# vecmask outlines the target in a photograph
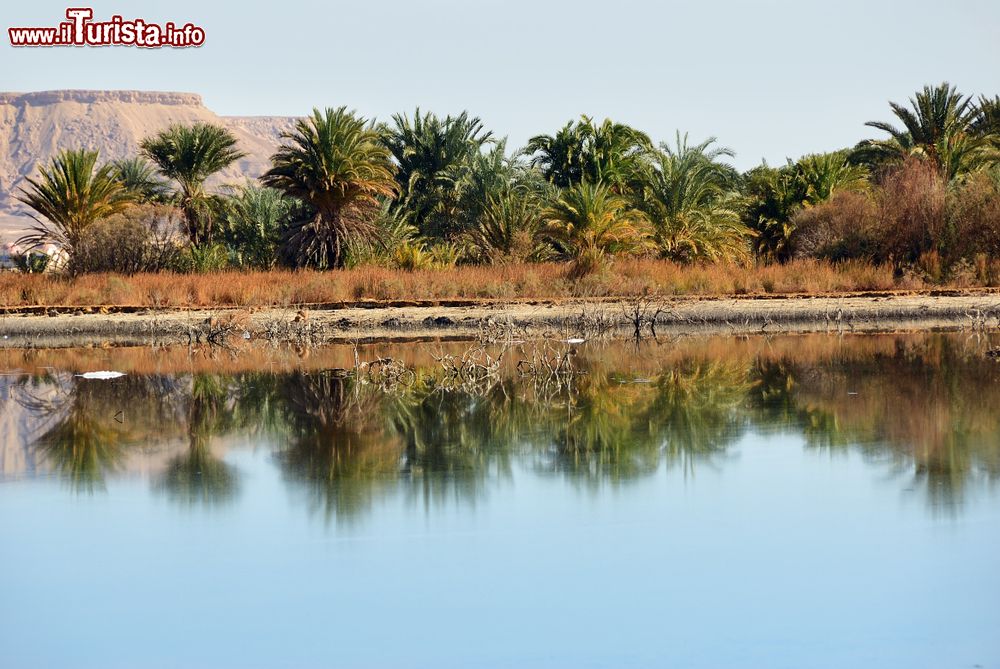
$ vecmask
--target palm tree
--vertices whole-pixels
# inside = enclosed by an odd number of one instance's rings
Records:
[[[471,163],[480,153],[483,146],[492,142],[492,133],[485,130],[481,120],[464,111],[456,116],[448,116],[443,119],[429,112],[422,114],[417,107],[412,120],[405,114],[393,115],[393,126],[382,128],[382,141],[391,153],[398,167],[396,175],[400,196],[396,206],[403,211],[422,235],[448,238],[459,232],[461,227],[461,204],[467,184]]]
[[[890,107],[903,127],[899,128],[887,122],[872,121],[865,124],[890,134],[887,140],[864,140],[855,149],[853,160],[873,166],[888,164],[898,164],[910,156],[916,156],[930,160],[941,169],[947,179],[994,164],[1000,159],[991,138],[971,132],[978,115],[970,97],[961,95],[954,86],[945,82],[936,87],[926,86],[910,100],[910,109],[890,101]]]
[[[802,200],[808,207],[828,201],[837,192],[851,191],[865,191],[870,187],[869,172],[865,166],[851,163],[849,159],[849,151],[836,151],[827,153],[808,155],[800,159],[796,165],[798,177],[802,183]]]
[[[549,259],[553,254],[553,248],[541,238],[543,220],[537,199],[519,189],[511,189],[497,195],[489,195],[475,225],[467,232],[466,241],[471,248],[469,254],[478,261],[496,264],[511,262],[535,262]]]
[[[272,157],[272,168],[261,177],[265,184],[299,200],[306,205],[306,214],[293,224],[285,240],[287,254],[295,266],[342,267],[345,259],[345,243],[354,238],[371,238],[382,199],[390,199],[397,193],[390,151],[381,143],[379,134],[368,121],[345,107],[336,109],[314,110],[310,117],[297,121],[294,131],[283,134],[285,142]]]
[[[161,203],[167,200],[168,194],[168,186],[157,177],[157,169],[143,157],[136,156],[112,161],[111,163],[113,177],[134,200],[141,203]]]
[[[588,117],[584,117],[584,121],[591,127],[591,172],[589,178],[595,182],[600,181],[608,184],[618,193],[624,193],[630,181],[642,170],[646,159],[654,149],[651,139],[646,134],[627,125],[613,122],[606,118],[599,127]]]
[[[538,135],[531,138],[523,150],[524,154],[532,156],[531,163],[532,167],[539,169],[546,180],[559,188],[566,188],[579,183],[584,179],[586,142],[583,126],[570,121],[554,135]]]
[[[205,123],[197,123],[191,126],[173,125],[155,136],[143,140],[140,145],[143,155],[155,163],[163,176],[176,182],[178,186],[175,196],[186,220],[190,241],[196,246],[212,244],[213,234],[212,198],[205,190],[205,180],[247,154],[237,150],[237,140],[230,131],[222,127]]]
[[[48,167],[39,167],[38,179],[27,178],[28,187],[20,189],[18,200],[31,207],[42,219],[32,216],[38,225],[31,228],[31,232],[17,242],[32,248],[48,242],[55,242],[71,253],[84,231],[96,221],[121,211],[129,204],[130,196],[114,178],[112,165],[97,167],[98,151],[64,150],[51,159]]]
[[[191,379],[190,391],[187,395],[186,415],[188,446],[187,452],[172,458],[156,486],[178,502],[192,506],[198,504],[209,505],[231,502],[239,491],[238,471],[212,453],[211,438],[218,434],[225,434],[239,426],[241,416],[235,409],[241,387],[229,382],[227,377],[211,374],[194,374]]]
[[[751,231],[741,222],[740,199],[736,192],[737,174],[733,168],[718,159],[733,156],[733,152],[725,148],[711,148],[714,138],[693,146],[678,133],[675,148],[663,143],[642,178],[640,206],[654,226],[656,242],[663,257],[681,261],[708,260],[746,260],[749,256],[748,240]]]
[[[992,136],[995,141],[1000,137],[1000,94],[991,98],[984,96],[980,96],[970,127],[972,133],[980,136],[987,135]]]
[[[600,183],[594,184],[584,182],[563,191],[553,203],[542,212],[547,223],[546,228],[547,235],[567,256],[590,263],[598,262],[607,255],[638,250],[644,247],[647,241],[645,222],[641,214],[632,208],[624,197],[613,193],[609,187]]]
[[[459,207],[462,219],[461,228],[466,231],[476,227],[492,201],[496,201],[514,196],[537,200],[547,196],[552,186],[543,180],[538,170],[532,169],[523,159],[519,152],[509,156],[506,151],[506,138],[494,143],[487,151],[477,152],[469,161],[464,182],[462,197]]]
[[[568,123],[554,135],[538,135],[531,138],[523,151],[525,155],[532,156],[531,165],[541,171],[546,180],[562,189],[577,184],[585,180],[595,183],[601,180],[621,195],[635,174],[640,171],[646,157],[653,149],[652,142],[647,135],[627,125],[616,123],[607,118],[598,126],[590,117],[582,116],[580,121]]]
[[[277,250],[283,229],[291,214],[293,203],[275,189],[261,187],[249,182],[235,189],[225,203],[222,223],[227,244],[233,250],[235,266],[267,269],[273,267],[277,259]]]

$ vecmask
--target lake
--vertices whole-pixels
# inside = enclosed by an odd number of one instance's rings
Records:
[[[411,342],[300,348],[271,346],[0,350],[0,667],[165,667],[1000,667],[1000,364],[986,355],[1000,335],[968,333],[690,337],[640,342]],[[112,380],[79,376],[99,369],[125,372]]]

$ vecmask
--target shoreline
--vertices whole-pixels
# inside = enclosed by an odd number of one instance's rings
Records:
[[[214,308],[153,310],[145,307],[36,307],[0,310],[0,345],[4,347],[67,347],[100,344],[222,344],[232,337],[276,342],[317,344],[356,341],[438,338],[485,338],[492,339],[554,336],[589,339],[601,336],[634,336],[637,326],[642,336],[720,333],[743,334],[789,332],[872,332],[892,330],[981,329],[1000,327],[1000,292],[986,289],[894,292],[807,296],[790,295],[659,298],[496,300],[443,300],[342,303],[283,308]]]

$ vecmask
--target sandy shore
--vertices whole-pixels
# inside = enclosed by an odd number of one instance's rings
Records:
[[[0,314],[0,346],[67,346],[100,343],[155,343],[220,342],[229,337],[315,343],[373,338],[472,337],[483,335],[527,337],[551,335],[586,338],[609,334],[632,335],[638,322],[644,336],[710,332],[761,333],[789,331],[872,331],[944,328],[994,328],[1000,326],[1000,295],[986,291],[972,291],[960,294],[901,294],[768,298],[685,298],[662,300],[578,300],[511,302],[441,303],[387,306],[350,306],[299,311],[286,309],[241,310],[233,309],[150,311],[52,310],[38,309]]]

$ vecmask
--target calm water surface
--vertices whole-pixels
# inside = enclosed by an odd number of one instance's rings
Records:
[[[469,353],[470,343],[430,343],[318,349],[0,351],[0,658],[0,667],[832,667],[1000,667],[1000,366],[983,353],[1000,342],[980,334],[685,339],[641,344],[527,345]],[[494,374],[452,375],[450,364],[465,355],[485,364],[502,355]],[[126,371],[119,380],[89,380],[74,374],[103,369]],[[355,361],[398,360],[353,373]],[[570,374],[547,373],[560,359]]]

